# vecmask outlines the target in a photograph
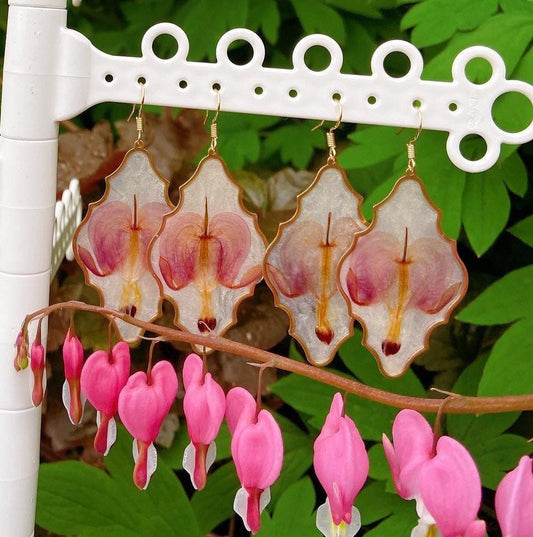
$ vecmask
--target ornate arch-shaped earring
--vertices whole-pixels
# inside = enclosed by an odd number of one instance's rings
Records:
[[[211,142],[207,156],[203,158],[191,179],[180,188],[180,200],[178,206],[164,218],[162,226],[152,243],[149,254],[153,271],[159,282],[162,292],[175,306],[175,323],[187,331],[200,334],[210,332],[220,335],[236,321],[236,310],[241,301],[252,294],[256,284],[262,279],[262,262],[267,242],[258,226],[257,216],[246,209],[242,202],[242,189],[231,177],[224,161],[219,155],[217,150],[218,130],[217,120],[220,109],[220,90],[214,88],[217,100],[216,112],[210,126]]]
[[[431,332],[436,326],[447,322],[452,311],[466,293],[468,278],[466,268],[458,256],[456,242],[445,237],[440,225],[440,210],[432,203],[416,170],[414,144],[422,132],[421,112],[418,107],[419,127],[417,133],[407,144],[408,165],[405,174],[400,178],[387,198],[374,207],[373,221],[369,228],[355,236],[353,244],[341,262],[339,275],[342,291],[350,303],[352,315],[360,322],[364,330],[363,344],[374,354],[383,373],[391,377],[403,375],[414,358],[427,349]]]
[[[339,118],[334,126],[330,128],[326,135],[329,153],[326,165],[319,169],[313,183],[297,197],[297,210],[290,220],[281,224],[277,235],[268,248],[264,264],[265,278],[274,295],[276,304],[288,313],[290,320],[290,334],[298,340],[304,349],[308,360],[315,365],[325,365],[332,360],[341,343],[353,333],[353,324],[346,301],[339,289],[336,278],[339,261],[352,242],[354,234],[365,229],[367,225],[360,211],[362,198],[352,188],[344,171],[338,164],[336,156],[336,145],[334,132],[342,122],[342,103],[336,99],[339,110]]]
[[[145,88],[141,83],[141,98],[136,117],[137,138],[118,168],[106,178],[105,193],[99,201],[90,205],[87,214],[75,233],[73,243],[75,256],[84,273],[86,282],[97,289],[102,304],[145,321],[151,321],[161,314],[161,298],[158,284],[150,270],[147,255],[149,243],[161,225],[163,215],[171,211],[173,207],[168,196],[168,181],[159,174],[143,139],[144,128],[143,111]],[[117,320],[116,325],[123,339],[131,343],[139,339],[142,330],[130,324]],[[129,118],[133,117],[136,107],[135,103]]]

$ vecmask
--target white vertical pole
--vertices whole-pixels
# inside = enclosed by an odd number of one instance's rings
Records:
[[[5,52],[0,125],[0,400],[0,535],[7,537],[31,537],[34,533],[37,476],[38,472],[41,409],[32,407],[30,395],[31,375],[30,369],[17,373],[13,370],[14,342],[25,314],[48,304],[52,238],[56,187],[57,125],[53,120],[56,86],[54,77],[60,29],[66,25],[66,0],[10,0]]]

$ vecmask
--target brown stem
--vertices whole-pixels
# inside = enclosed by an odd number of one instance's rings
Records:
[[[442,405],[442,400],[407,396],[392,393],[369,386],[324,369],[319,368],[241,343],[217,336],[212,333],[205,335],[197,335],[133,318],[127,314],[107,308],[76,301],[71,301],[51,305],[27,315],[22,326],[22,331],[27,330],[27,325],[31,320],[44,317],[55,311],[71,309],[96,313],[110,319],[120,319],[130,324],[162,336],[167,340],[173,340],[210,348],[244,357],[261,363],[275,362],[275,367],[310,378],[363,398],[394,407],[436,413]],[[449,414],[481,414],[533,410],[533,394],[524,395],[489,397],[461,396],[449,401],[442,411]]]

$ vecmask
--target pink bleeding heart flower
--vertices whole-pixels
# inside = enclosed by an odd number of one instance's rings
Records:
[[[84,353],[82,343],[70,327],[65,338],[62,351],[65,379],[63,386],[63,402],[68,414],[70,421],[75,425],[79,424],[83,415],[84,399],[81,392],[80,379],[83,365]]]
[[[14,367],[17,372],[23,370],[27,367],[29,362],[28,351],[27,333],[20,331],[17,336],[15,344],[16,351],[16,355],[14,361]]]
[[[40,323],[39,326],[37,336],[31,347],[30,358],[30,365],[34,379],[32,393],[32,401],[34,406],[39,406],[41,403],[43,398],[44,392],[43,382],[45,382],[44,374],[45,366],[45,349],[41,343],[40,328]]]
[[[394,421],[392,431],[394,446],[384,433],[383,435],[383,446],[391,471],[395,487],[399,495],[405,499],[420,499],[420,493],[418,479],[421,466],[431,458],[433,453],[434,435],[430,426],[423,416],[414,410],[404,409],[398,413]]]
[[[265,410],[258,411],[256,402],[250,393],[243,388],[235,387],[228,392],[226,403],[226,417],[232,437],[231,450],[237,472],[242,488],[237,492],[234,503],[234,510],[241,516],[247,529],[255,534],[259,531],[261,512],[266,506],[270,500],[270,487],[278,477],[281,470],[283,455],[283,444],[281,430],[271,414]]]
[[[486,530],[485,522],[476,519],[481,503],[481,482],[478,470],[471,456],[464,446],[452,438],[443,435],[437,442],[435,456],[421,466],[419,478],[420,494],[424,505],[433,518],[442,537],[484,537]]]
[[[327,494],[327,503],[320,507],[317,513],[317,526],[326,537],[334,537],[340,534],[351,537],[357,533],[361,526],[359,511],[353,505],[356,496],[363,486],[368,476],[369,466],[369,461],[365,446],[353,420],[344,413],[344,402],[340,393],[336,393],[322,429],[314,444],[314,455],[313,462],[316,475]]]
[[[502,480],[497,488],[495,498],[495,506],[497,518],[504,537],[529,537],[532,535],[533,523],[533,461],[531,457],[527,456],[523,456],[520,460],[518,466],[507,474]]]
[[[111,353],[101,350],[92,353],[84,364],[81,374],[80,382],[82,391],[93,406],[97,411],[97,422],[98,428],[94,442],[95,451],[106,455],[116,438],[116,427],[114,419],[118,406],[118,400],[120,392],[127,382],[130,369],[130,353],[129,346],[123,340],[113,347]]]
[[[475,519],[481,503],[481,483],[478,471],[472,458],[466,449],[458,441],[443,435],[435,445],[435,437],[429,424],[421,414],[412,410],[401,410],[396,417],[393,426],[393,445],[384,434],[383,443],[386,456],[390,466],[396,490],[405,499],[416,499],[419,523],[412,533],[412,537],[425,537],[429,535],[436,537],[483,537],[485,530],[485,522]]]
[[[154,365],[148,375],[142,371],[134,373],[129,379],[120,393],[118,401],[118,412],[121,419],[126,428],[134,438],[134,458],[136,463],[133,474],[134,483],[140,489],[146,489],[150,479],[157,466],[157,452],[153,444],[158,435],[163,421],[170,409],[178,391],[178,379],[172,364],[166,360],[162,360]]]
[[[219,431],[226,409],[224,392],[221,387],[212,377],[210,373],[204,374],[202,358],[195,354],[191,354],[186,358],[183,370],[183,378],[185,390],[185,396],[183,402],[183,407],[189,435],[191,442],[187,447],[184,454],[183,467],[189,472],[193,486],[197,489],[204,489],[206,482],[206,475],[209,468],[216,458],[216,446],[214,441]]]

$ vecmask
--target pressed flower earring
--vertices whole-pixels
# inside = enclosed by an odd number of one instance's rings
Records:
[[[106,178],[106,189],[102,199],[90,205],[86,217],[78,228],[73,241],[76,258],[84,272],[86,281],[97,289],[104,305],[145,321],[151,321],[159,315],[161,298],[158,285],[149,268],[147,253],[149,243],[161,225],[163,215],[171,211],[172,206],[168,197],[168,181],[157,172],[143,139],[144,126],[142,111],[144,100],[144,85],[141,85],[142,97],[136,118],[137,138],[131,150],[127,152],[119,168]],[[123,339],[129,342],[137,341],[143,330],[117,319],[116,323]],[[136,112],[134,106],[130,118]]]
[[[175,306],[175,324],[192,333],[203,334],[210,332],[221,334],[236,321],[236,310],[239,303],[253,292],[255,285],[262,279],[262,265],[266,241],[258,226],[256,215],[246,210],[242,203],[242,189],[232,179],[223,160],[218,154],[217,147],[218,133],[217,119],[220,108],[220,90],[213,87],[217,100],[217,109],[211,124],[211,144],[207,155],[200,163],[192,178],[180,188],[180,202],[173,212],[165,216],[161,229],[152,243],[150,253],[152,268],[161,285],[162,292]]]
[[[446,238],[440,226],[440,210],[432,204],[416,171],[414,143],[421,133],[422,124],[421,115],[417,135],[407,143],[408,167],[387,198],[374,208],[374,217],[370,227],[356,236],[350,249],[341,262],[340,281],[343,292],[350,303],[352,315],[360,322],[364,330],[363,344],[375,355],[383,374],[393,377],[404,374],[411,361],[428,347],[429,335],[436,326],[447,322],[452,310],[466,293],[468,278],[466,268],[458,256],[456,242]]]
[[[362,198],[351,187],[344,171],[337,163],[334,131],[338,128],[342,119],[342,105],[337,100],[340,110],[338,122],[326,132],[329,155],[326,165],[321,168],[309,188],[297,197],[297,211],[289,221],[281,224],[277,235],[268,248],[264,263],[266,280],[274,295],[276,304],[288,313],[290,320],[290,334],[299,341],[311,363],[322,366],[329,363],[342,342],[353,333],[353,324],[346,300],[341,293],[336,280],[340,259],[352,243],[354,235],[367,227],[360,209]]]

